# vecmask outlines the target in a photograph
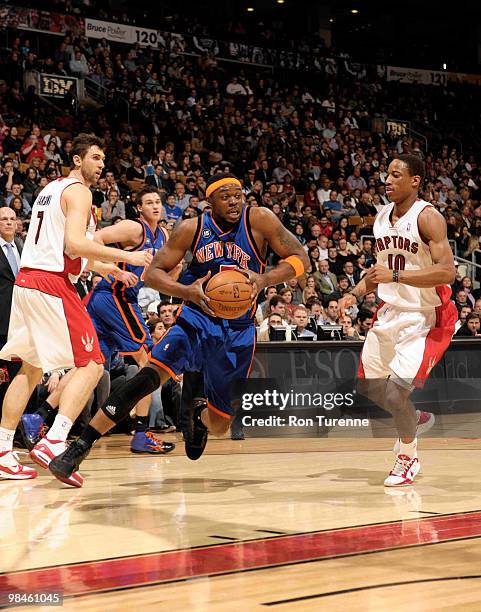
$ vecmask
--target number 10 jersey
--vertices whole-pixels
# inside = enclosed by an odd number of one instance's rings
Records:
[[[409,210],[393,224],[391,220],[394,207],[394,202],[384,206],[378,214],[374,224],[374,231],[377,259],[378,263],[393,270],[419,270],[431,266],[433,262],[428,244],[423,241],[418,228],[418,216],[427,207],[433,205],[418,198]],[[419,288],[400,283],[393,282],[378,284],[378,297],[385,302],[405,310],[427,310],[437,307],[449,299],[451,292],[449,287]]]

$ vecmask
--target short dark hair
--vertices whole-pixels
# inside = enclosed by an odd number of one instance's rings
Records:
[[[421,158],[417,155],[413,154],[403,154],[398,157],[399,160],[405,164],[408,169],[411,176],[419,175],[421,179],[421,184],[425,177],[425,165]]]
[[[481,317],[479,313],[476,312],[472,312],[468,314],[466,318],[466,323],[471,320],[476,319],[481,320]]]
[[[137,192],[135,198],[135,202],[136,206],[138,206],[142,204],[142,200],[143,196],[152,193],[158,194],[159,196],[159,191],[156,187],[148,185],[146,186],[145,186]]]
[[[280,303],[286,304],[286,302],[284,298],[278,294],[275,294],[269,301],[269,307],[271,310],[276,307]]]
[[[357,317],[359,322],[362,323],[367,319],[372,319],[374,315],[371,311],[367,310],[368,309],[361,308],[358,313]]]
[[[156,321],[147,322],[147,326],[151,335],[155,330],[155,328],[158,323],[162,321],[158,320],[154,320]]]
[[[80,133],[72,142],[72,148],[70,152],[71,158],[77,155],[83,160],[88,151],[92,146],[96,146],[103,149],[103,141],[98,137],[92,134]]]

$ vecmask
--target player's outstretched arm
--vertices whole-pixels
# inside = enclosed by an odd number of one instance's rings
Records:
[[[124,261],[133,265],[147,266],[152,259],[152,255],[146,251],[129,252],[104,246],[86,237],[85,233],[91,211],[91,193],[84,185],[73,184],[64,193],[62,199],[65,204],[66,214],[65,237],[65,249],[67,254],[72,257],[81,257],[92,260],[98,260],[107,262]]]
[[[454,263],[454,258],[447,237],[447,230],[446,221],[438,211],[431,207],[427,207],[420,214],[418,218],[418,226],[420,234],[429,247],[434,264],[419,270],[399,270],[397,282],[419,288],[430,288],[454,282],[456,273]],[[383,266],[377,264],[368,270],[367,275],[375,284],[393,282],[393,271]]]
[[[309,259],[305,250],[295,236],[284,227],[276,216],[268,208],[253,208],[250,215],[251,227],[254,232],[261,235],[275,253],[282,258],[278,265],[270,271],[260,275],[249,271],[249,276],[257,292],[270,285],[276,285],[309,272],[311,268]]]
[[[143,235],[143,230],[141,224],[135,221],[129,220],[124,220],[114,225],[103,228],[95,232],[94,240],[100,244],[106,245],[118,243],[124,247],[134,247],[138,245],[142,239]]]
[[[133,273],[120,269],[114,262],[107,263],[96,260],[89,260],[88,265],[88,269],[99,274],[105,278],[112,277],[117,279],[128,287],[134,287],[138,282],[138,277]]]

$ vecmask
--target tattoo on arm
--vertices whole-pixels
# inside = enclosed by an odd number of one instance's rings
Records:
[[[296,247],[298,241],[289,233],[283,228],[280,228],[278,233],[278,237],[280,245],[286,248],[292,247]]]

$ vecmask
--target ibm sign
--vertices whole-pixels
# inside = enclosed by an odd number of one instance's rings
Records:
[[[78,79],[73,77],[44,74],[39,74],[39,94],[42,96],[46,96],[60,98],[64,98],[72,85],[75,85],[75,90],[78,91]]]
[[[410,122],[406,121],[400,120],[387,119],[385,125],[385,131],[393,138],[399,138],[407,135],[410,128]]]

